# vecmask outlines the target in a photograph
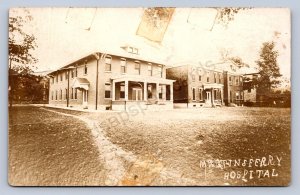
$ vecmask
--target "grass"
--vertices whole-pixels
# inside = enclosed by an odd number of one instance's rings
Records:
[[[288,185],[290,180],[290,109],[274,108],[249,108],[245,107],[235,108],[226,108],[213,109],[209,108],[201,109],[180,110],[159,112],[152,112],[140,113],[112,127],[106,126],[105,129],[106,134],[111,140],[114,143],[129,151],[131,151],[138,156],[160,159],[166,168],[176,170],[186,177],[194,179],[194,183],[190,185]],[[246,179],[248,180],[234,179],[225,180],[223,175],[227,172],[240,170],[243,171],[243,167],[220,169],[213,168],[205,170],[198,165],[201,160],[216,159],[228,160],[269,157],[269,155],[282,157],[282,162],[280,167],[270,166],[264,169],[269,169],[276,168],[279,174],[278,177]],[[103,120],[109,121],[116,115],[112,114],[110,115],[101,116],[89,115],[103,124]],[[247,170],[255,170],[261,168],[247,168]],[[162,185],[154,181],[152,185]]]
[[[78,121],[70,117],[63,116],[34,107],[28,106],[13,107],[9,112],[9,158],[8,179],[10,185],[19,186],[39,186],[46,185],[50,186],[79,185],[98,185],[103,182],[103,167],[98,158],[99,154],[90,134],[90,130],[86,128],[85,124]]]
[[[176,176],[192,179],[188,185],[282,185],[288,185],[290,181],[290,108],[258,108],[238,107],[234,108],[224,107],[222,108],[180,109],[171,111],[153,112],[144,112],[138,109],[128,114],[123,112],[87,113],[58,109],[52,109],[61,112],[83,116],[98,122],[111,142],[131,152],[144,162],[155,161],[157,164],[145,164],[146,168],[134,165],[128,166],[128,175],[132,174],[139,179],[141,184],[147,180],[149,185],[174,185],[174,181],[179,178],[172,178],[161,183],[159,176],[155,171],[159,165],[159,170],[170,170],[177,173]],[[59,115],[32,107],[15,107],[10,112],[9,151],[9,180],[11,184],[20,185],[101,185],[105,176],[102,165],[97,158],[99,154],[91,139],[90,133],[82,123],[72,118]],[[267,158],[270,156],[282,158],[281,166],[271,165],[267,167],[228,167],[224,169],[200,167],[200,161],[212,159],[231,160],[239,159],[243,160]],[[278,177],[269,177],[248,179],[249,175],[244,179],[224,179],[224,175],[233,171],[255,170],[259,169],[271,170],[275,167]]]

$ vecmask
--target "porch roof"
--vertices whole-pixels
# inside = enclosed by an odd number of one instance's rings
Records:
[[[141,82],[154,83],[167,84],[169,85],[174,84],[172,83],[176,81],[174,80],[168,79],[157,77],[150,76],[138,75],[131,75],[123,74],[125,75],[121,75],[112,77],[112,80],[116,82],[130,81]]]
[[[206,89],[217,88],[221,88],[219,89],[223,88],[223,86],[225,85],[216,83],[213,83],[209,84],[204,84],[203,86],[204,90]]]
[[[89,86],[90,82],[85,78],[75,78],[72,84],[72,87],[75,88],[81,88],[87,90],[89,90]]]

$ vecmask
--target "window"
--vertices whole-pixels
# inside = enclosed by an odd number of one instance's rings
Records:
[[[152,64],[150,62],[148,65],[148,76],[152,76]]]
[[[56,77],[56,82],[58,82],[58,74]]]
[[[74,78],[74,69],[72,69],[71,72],[71,78]]]
[[[54,93],[55,92],[51,91],[51,100],[54,100]]]
[[[159,65],[159,74],[162,79],[163,76],[163,66],[161,65]]]
[[[76,66],[75,72],[75,76],[76,78],[78,74],[78,70]]]
[[[147,89],[148,91],[147,96],[148,94],[148,98],[152,98],[152,85],[148,85]]]
[[[195,74],[192,74],[192,81],[195,81]]]
[[[56,101],[58,97],[57,90],[56,91],[55,97],[56,95],[55,99]]]
[[[63,81],[63,74],[60,74],[60,81]]]
[[[65,92],[65,100],[69,99],[68,98],[67,95],[68,97],[68,91],[66,87]]]
[[[213,82],[216,83],[217,78],[216,77],[216,73],[213,73]]]
[[[214,99],[217,99],[217,92],[219,91],[215,90],[214,91]]]
[[[207,71],[206,73],[207,77],[207,83],[211,82],[210,81],[209,74],[211,73]]]
[[[244,92],[240,91],[240,99],[243,100],[243,93]]]
[[[236,99],[239,99],[239,92],[236,92]]]
[[[124,74],[126,73],[126,59],[121,59],[121,63],[120,61],[121,65],[121,73]]]
[[[248,91],[248,93],[251,93],[251,88],[249,88]]]
[[[72,100],[74,96],[73,95],[73,91],[74,91],[72,87],[71,89],[71,98]]]
[[[65,78],[67,81],[68,77],[68,71],[66,71],[65,74]]]
[[[87,75],[88,68],[87,67],[87,62],[85,62],[84,69],[84,74]]]
[[[233,77],[229,76],[229,85],[232,85],[232,78]]]
[[[122,83],[120,85],[120,98],[124,99],[125,97],[125,85],[126,84]]]
[[[203,100],[203,89],[201,88],[199,88],[199,99],[202,100]]]
[[[162,86],[159,85],[159,99],[162,99],[163,90]]]
[[[139,62],[135,62],[135,74],[140,74],[140,63]]]
[[[62,100],[62,95],[63,97],[62,90],[60,90],[60,91],[60,95],[59,100]]]
[[[222,83],[222,75],[223,74],[219,73],[219,83]]]
[[[111,71],[111,64],[112,58],[109,56],[108,55],[105,59],[105,71]]]
[[[202,79],[200,74],[198,79],[199,79],[200,82]]]
[[[134,54],[138,54],[139,53],[137,48],[133,48],[133,52]]]
[[[138,48],[130,47],[128,47],[128,51],[129,53],[138,54],[139,53]]]
[[[239,85],[239,79],[240,78],[236,77],[236,85]]]
[[[192,96],[194,102],[196,99],[195,88],[192,88]]]
[[[54,76],[52,79],[52,84],[54,84]]]
[[[105,83],[105,98],[111,98],[111,84],[109,83]]]
[[[75,88],[74,91],[74,99],[77,99],[77,88]]]

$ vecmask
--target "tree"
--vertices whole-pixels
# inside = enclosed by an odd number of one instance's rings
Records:
[[[272,90],[281,82],[277,79],[281,76],[280,71],[277,60],[278,55],[279,55],[277,50],[275,50],[275,44],[272,40],[272,42],[264,42],[261,49],[260,54],[260,58],[256,62],[258,66],[259,73],[259,77],[258,78],[254,80],[254,86],[256,86],[258,95],[263,95],[267,96],[267,95],[271,94]]]
[[[18,11],[22,11],[19,9],[15,10],[11,10],[9,18],[9,38],[8,42],[9,56],[9,95],[10,107],[12,104],[13,96],[13,92],[16,90],[13,80],[17,77],[28,74],[32,72],[33,64],[37,62],[37,60],[30,52],[36,48],[37,48],[36,40],[35,35],[24,32],[24,24],[28,23],[33,19],[28,10],[22,9],[23,12],[18,16]]]

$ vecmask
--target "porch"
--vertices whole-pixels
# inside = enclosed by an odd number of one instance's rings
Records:
[[[212,107],[218,106],[222,106],[223,104],[223,84],[220,84],[215,83],[211,84],[204,84],[203,86],[203,90],[205,94],[205,104]]]
[[[173,107],[173,84],[174,80],[164,79],[165,78],[150,77],[138,75],[124,75],[112,78],[112,110],[128,110],[133,105],[138,105],[145,109],[149,110],[172,109]]]

